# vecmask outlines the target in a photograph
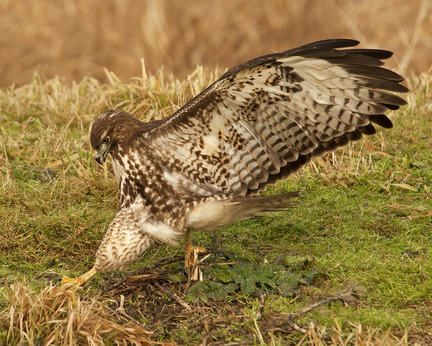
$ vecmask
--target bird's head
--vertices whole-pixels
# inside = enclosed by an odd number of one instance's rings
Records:
[[[96,152],[95,158],[98,163],[102,163],[106,161],[107,155],[112,153],[128,143],[134,134],[142,128],[144,124],[133,116],[123,111],[115,111],[111,110],[97,117],[91,128],[90,137],[91,145]]]

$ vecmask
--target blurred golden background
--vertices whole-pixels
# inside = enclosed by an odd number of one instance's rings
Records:
[[[222,70],[256,56],[287,49],[313,41],[328,38],[354,38],[360,40],[362,47],[383,48],[396,52],[389,66],[408,76],[428,70],[432,64],[432,5],[430,0],[307,0],[300,1],[276,0],[117,0],[36,0],[30,1],[0,0],[0,46],[0,85],[4,87],[13,84],[19,85],[30,81],[35,70],[47,78],[56,75],[64,76],[68,81],[80,80],[85,74],[105,80],[104,66],[122,79],[141,75],[141,57],[145,62],[146,69],[154,74],[162,65],[166,71],[181,79],[194,70],[197,64],[213,69],[217,66]]]

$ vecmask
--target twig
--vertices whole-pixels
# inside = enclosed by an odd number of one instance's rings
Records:
[[[143,281],[144,278],[147,281],[155,280],[160,279],[166,277],[163,275],[143,274],[141,275],[131,275],[131,274],[124,277],[122,278],[118,281],[105,288],[102,292],[102,294],[104,294],[118,288],[120,286],[126,282],[130,282],[132,283],[138,281]]]
[[[153,283],[164,293],[171,297],[186,309],[189,311],[193,310],[192,309],[186,302],[179,297],[176,293],[169,289],[165,287],[164,287],[157,282]]]
[[[184,256],[178,256],[173,258],[169,256],[160,260],[155,263],[148,266],[149,268],[153,268],[163,266],[169,264],[180,262],[183,260],[184,260]]]
[[[315,309],[323,305],[328,304],[335,301],[342,301],[343,304],[347,306],[349,301],[350,302],[357,300],[352,296],[352,288],[348,292],[337,295],[321,301],[306,307],[298,311],[299,312],[291,313],[288,317],[288,321],[287,321],[291,328],[304,334],[308,334],[310,332],[304,328],[294,320],[294,319]]]
[[[261,319],[262,315],[265,305],[267,297],[267,295],[268,294],[264,293],[260,296],[260,306],[258,311],[256,317],[257,320]]]
[[[347,306],[348,305],[347,301],[352,301],[353,299],[352,294],[351,296],[352,291],[348,291],[348,292],[337,295],[338,296],[331,297],[322,301],[316,303],[304,308],[297,312],[290,314],[293,318],[309,312],[319,307],[320,306],[331,303],[331,302],[340,300],[341,301]]]
[[[302,327],[296,322],[294,321],[293,316],[291,313],[288,317],[288,320],[287,320],[290,327],[297,331],[301,332],[303,334],[307,334],[308,332],[307,330]]]

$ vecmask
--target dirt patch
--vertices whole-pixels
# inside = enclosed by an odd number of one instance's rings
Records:
[[[247,297],[240,292],[229,294],[224,298],[216,300],[184,293],[187,286],[187,279],[185,274],[181,280],[182,270],[177,261],[181,261],[180,257],[171,260],[167,259],[156,264],[136,271],[121,279],[113,279],[107,282],[101,298],[109,302],[110,308],[114,311],[120,311],[131,320],[152,331],[154,340],[167,340],[181,344],[193,342],[211,344],[220,344],[233,343],[248,344],[256,342],[262,324],[265,328],[263,338],[267,338],[267,333],[272,333],[276,331],[287,333],[296,332],[284,320],[280,313],[269,311],[264,314],[265,300],[258,296]],[[257,315],[250,312],[259,304]]]

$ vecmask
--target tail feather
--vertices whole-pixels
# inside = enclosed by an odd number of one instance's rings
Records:
[[[300,196],[300,191],[271,195],[260,195],[250,196],[252,195],[232,199],[229,203],[234,208],[238,208],[238,211],[251,214],[251,218],[253,216],[258,212],[266,212],[279,211],[287,208],[291,206],[296,202],[292,202],[292,198]]]
[[[205,231],[214,229],[259,215],[260,212],[269,212],[280,211],[286,209],[295,203],[291,199],[300,195],[299,191],[273,195],[251,195],[240,197],[229,198],[220,200],[210,199],[203,200],[192,208],[188,215],[188,224],[189,228]]]

